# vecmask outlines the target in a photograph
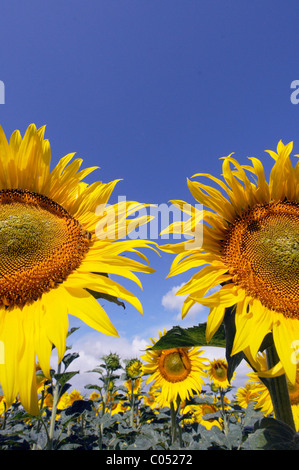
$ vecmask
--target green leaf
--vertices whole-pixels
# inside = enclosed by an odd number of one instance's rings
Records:
[[[277,420],[273,418],[263,418],[260,422],[255,428],[258,429],[263,429],[263,434],[266,440],[266,443],[263,450],[299,450],[299,434],[294,431],[291,427],[281,421]]]
[[[103,375],[103,369],[102,369],[99,367],[95,368],[91,370],[86,371],[89,373],[97,373],[101,375]],[[102,367],[107,367],[103,364],[101,364]]]
[[[240,363],[245,357],[243,352],[241,351],[233,356],[231,355],[235,336],[236,332],[235,319],[235,306],[231,307],[232,308],[227,308],[225,314],[223,323],[225,332],[226,342],[226,358],[228,365],[227,375],[229,383],[231,381],[233,374]]]
[[[184,329],[179,326],[175,326],[159,339],[152,347],[147,349],[155,350],[159,350],[183,347],[206,346],[210,346],[225,347],[225,339],[224,328],[221,326],[215,334],[211,341],[207,343],[205,334],[206,330],[206,323],[203,323],[193,327]]]
[[[79,355],[78,353],[68,353],[63,357],[62,362],[64,363],[65,367],[65,369],[76,359],[80,356]]]
[[[83,387],[89,390],[96,390],[100,392],[101,394],[102,390],[102,387],[98,386],[99,385],[88,384]]]
[[[68,331],[67,336],[68,337],[71,335],[81,327],[73,327]]]
[[[120,301],[118,298],[111,295],[100,293],[86,288],[86,289],[94,298],[98,299],[102,299],[115,304],[119,306],[122,306],[125,310],[125,306],[124,302]]]
[[[119,306],[122,306],[125,310],[125,304],[116,297],[108,294],[104,294],[96,291],[91,290],[86,288],[86,292],[87,290],[94,298],[99,299],[103,299],[115,304]],[[107,273],[92,273],[95,274],[100,275],[102,276],[109,277]]]
[[[88,400],[89,401],[83,400],[75,400],[71,406],[65,409],[65,415],[69,416],[70,415],[77,414],[81,414],[85,411],[91,411],[92,409],[92,402]]]
[[[54,377],[61,386],[64,386],[66,383],[68,381],[74,376],[80,372],[78,371],[73,371],[75,372],[70,372],[58,373],[54,374]]]
[[[130,450],[147,450],[151,448],[152,448],[153,442],[152,438],[144,435],[139,435],[136,439],[134,443],[130,444],[127,448],[128,452]]]

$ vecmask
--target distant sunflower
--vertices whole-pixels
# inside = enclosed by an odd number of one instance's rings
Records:
[[[139,378],[142,374],[142,364],[140,360],[136,358],[128,361],[127,362],[125,369],[126,377],[129,379],[135,379]]]
[[[28,127],[23,139],[19,131],[15,131],[8,142],[0,126],[0,363],[0,382],[9,406],[18,394],[25,409],[33,414],[38,413],[35,370],[35,355],[45,376],[49,377],[50,356],[53,344],[57,347],[59,362],[65,353],[68,327],[68,314],[74,315],[91,327],[105,334],[114,336],[118,333],[95,297],[119,298],[130,303],[142,312],[141,304],[136,297],[107,275],[116,274],[129,278],[141,285],[139,279],[132,271],[153,272],[150,266],[121,255],[125,252],[132,252],[147,260],[136,248],[149,247],[149,242],[138,240],[118,240],[129,232],[128,225],[132,220],[126,218],[138,210],[138,203],[126,201],[113,205],[106,204],[118,180],[108,183],[96,182],[89,185],[82,180],[97,167],[80,170],[82,159],[72,160],[74,154],[68,154],[50,171],[51,152],[48,140],[44,139],[45,127],[38,129],[33,124]],[[146,217],[133,219],[141,224],[146,223]]]
[[[216,413],[219,409],[216,405],[209,403],[203,403],[201,404],[196,404],[184,405],[181,410],[182,414],[184,415],[182,421],[184,424],[197,422],[204,426],[206,429],[210,430],[214,426],[219,427],[217,428],[222,429],[221,422],[221,418],[215,418],[205,419],[205,415],[208,418],[208,415]]]
[[[127,388],[128,392],[129,395],[134,394],[141,392],[142,379],[140,376],[139,378],[133,379],[129,379],[125,381],[123,385]],[[132,388],[132,384],[133,386],[133,391]]]
[[[80,391],[76,390],[73,390],[73,391],[69,393],[67,397],[68,399],[68,406],[71,406],[75,401],[79,401],[84,400],[83,396],[81,395]]]
[[[257,353],[264,338],[269,332],[273,332],[274,343],[281,362],[288,379],[294,384],[296,377],[296,361],[292,360],[292,354],[298,341],[299,333],[299,162],[293,167],[290,156],[293,146],[292,142],[285,145],[280,141],[277,147],[277,152],[267,151],[274,161],[270,174],[269,184],[266,180],[263,164],[256,158],[250,158],[252,165],[242,165],[230,155],[223,159],[223,175],[224,181],[208,174],[199,174],[193,176],[205,176],[219,185],[221,190],[195,181],[188,180],[188,186],[196,201],[210,209],[202,211],[181,201],[171,201],[191,216],[187,224],[173,223],[165,232],[193,235],[191,239],[177,244],[161,247],[166,251],[176,254],[169,276],[175,275],[191,269],[207,265],[201,269],[178,291],[177,295],[187,295],[181,312],[184,317],[196,301],[210,308],[206,334],[208,342],[222,323],[226,308],[235,306],[236,333],[232,354],[247,350],[254,357]],[[194,230],[202,225],[203,242],[200,247],[194,245]],[[220,287],[216,292],[209,294],[209,289]],[[247,173],[252,175],[254,179],[249,179]]]
[[[227,361],[221,358],[220,359],[210,360],[209,363],[207,371],[209,378],[215,386],[219,388],[224,389],[230,386],[230,382],[228,381],[227,372],[228,366]],[[235,376],[235,372],[232,378],[232,380]]]
[[[214,405],[206,403],[202,404],[199,404],[198,407],[196,414],[196,420],[207,429],[209,430],[214,426],[219,427],[217,428],[222,429],[222,418],[215,418],[205,419],[205,416],[212,414],[218,411],[219,409]]]
[[[89,397],[89,400],[94,401],[98,401],[100,398],[100,394],[96,392],[92,392]]]
[[[140,358],[147,362],[143,367],[143,373],[146,375],[151,374],[145,383],[147,384],[153,381],[156,388],[161,388],[160,394],[157,397],[157,402],[162,406],[168,406],[172,403],[177,408],[177,399],[183,401],[200,392],[204,382],[202,377],[206,377],[204,359],[199,356],[204,352],[197,347],[191,348],[174,348],[162,350],[147,350],[146,354]],[[155,344],[157,340],[151,338],[152,344],[150,347]],[[161,338],[162,334],[159,330],[159,337]]]
[[[248,380],[244,385],[243,387],[239,387],[236,393],[236,401],[239,406],[245,409],[247,408],[249,403],[254,402],[255,398],[259,397],[258,396],[258,393],[260,390],[259,384],[255,382]]]
[[[157,400],[160,394],[160,392],[157,388],[155,384],[152,384],[148,391],[147,391],[146,395],[143,395],[142,400],[143,398],[143,403],[147,406],[148,406],[152,409],[156,409],[159,407],[159,403]]]

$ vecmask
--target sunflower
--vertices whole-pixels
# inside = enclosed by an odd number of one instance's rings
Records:
[[[136,358],[128,361],[125,368],[126,377],[129,379],[135,379],[139,378],[142,374],[142,364],[140,360]]]
[[[125,381],[123,385],[127,388],[127,391],[128,395],[137,394],[140,392],[141,392],[142,378],[140,377],[136,379],[129,379]],[[133,390],[132,388],[133,385]]]
[[[98,409],[97,407],[98,412],[110,413],[112,415],[122,412],[125,412],[129,407],[127,400],[123,400],[119,398],[119,396],[117,392],[108,392],[106,404],[102,401],[99,404]],[[104,407],[105,404],[105,409]]]
[[[230,382],[228,381],[227,372],[228,366],[227,361],[221,358],[217,359],[211,360],[210,359],[207,371],[209,379],[211,380],[214,385],[218,388],[224,389],[230,386]],[[235,373],[234,372],[233,379],[235,375]]]
[[[212,417],[208,419],[205,419],[205,416],[215,414],[219,409],[217,406],[211,403],[204,403],[200,404],[193,405],[195,404],[186,405],[182,406],[181,410],[182,416],[183,414],[182,422],[185,424],[197,422],[209,430],[214,426],[219,427],[217,428],[222,429],[221,422],[222,422],[221,418],[216,419]]]
[[[247,408],[249,403],[253,402],[258,396],[258,392],[260,391],[260,385],[255,382],[248,380],[244,385],[243,387],[239,387],[236,394],[236,401],[239,406],[245,409]]]
[[[157,388],[155,384],[152,384],[146,394],[142,397],[144,405],[147,406],[148,406],[153,410],[158,408],[159,406],[159,404],[157,400],[160,394],[160,390],[158,389]]]
[[[171,201],[191,216],[187,223],[174,223],[161,233],[179,233],[193,237],[177,244],[168,244],[161,248],[176,255],[171,266],[169,276],[180,274],[192,268],[201,268],[178,290],[177,295],[186,295],[182,310],[183,318],[196,302],[211,308],[207,321],[206,338],[209,342],[223,321],[226,308],[230,308],[235,311],[236,332],[232,354],[242,351],[255,357],[265,336],[271,332],[278,355],[284,370],[291,383],[295,384],[296,374],[296,362],[293,357],[299,339],[299,163],[293,166],[290,156],[293,146],[292,141],[286,145],[279,141],[276,152],[267,150],[273,160],[268,183],[262,162],[256,158],[249,158],[251,165],[241,165],[231,154],[223,159],[223,179],[200,173],[194,176],[207,177],[219,186],[219,189],[194,180],[188,180],[188,186],[195,200],[209,209],[201,210],[182,201]],[[200,246],[194,242],[200,227],[202,231],[202,242]]]
[[[195,415],[196,417],[196,421],[198,422],[207,429],[209,430],[214,426],[219,427],[217,428],[222,429],[222,418],[213,418],[205,419],[205,416],[212,414],[218,411],[217,407],[213,405],[209,404],[200,404]]]
[[[107,335],[117,336],[117,331],[96,298],[120,299],[130,303],[142,313],[142,307],[139,300],[108,275],[119,275],[129,278],[141,286],[140,280],[134,272],[152,272],[147,259],[137,248],[154,246],[143,240],[119,240],[130,232],[129,224],[133,220],[126,218],[138,210],[138,203],[126,201],[113,205],[107,203],[118,179],[109,183],[95,182],[89,185],[82,180],[98,167],[80,169],[82,159],[73,159],[74,154],[68,154],[50,171],[51,152],[48,140],[44,139],[45,126],[39,129],[33,124],[28,127],[23,138],[18,130],[12,133],[9,143],[0,126],[0,346],[4,345],[4,359],[1,353],[0,382],[9,406],[18,394],[24,408],[32,414],[39,413],[36,389],[35,364],[36,356],[45,377],[50,377],[50,357],[53,344],[57,350],[60,362],[65,352],[68,327],[68,314],[74,315],[91,327]],[[130,252],[142,258],[147,264],[121,255],[125,252]],[[147,216],[134,219],[135,225],[147,223]]]
[[[67,395],[68,402],[68,406],[71,406],[75,401],[79,401],[84,400],[83,395],[82,397],[81,392],[75,389]]]
[[[177,408],[177,400],[184,401],[200,391],[204,382],[202,377],[206,377],[204,359],[199,356],[204,352],[197,347],[190,348],[174,348],[162,350],[153,350],[149,349],[146,354],[140,357],[148,363],[143,365],[143,373],[146,375],[150,374],[149,378],[146,380],[145,385],[153,381],[156,388],[162,388],[157,400],[161,406],[168,406],[172,403]],[[152,344],[149,348],[156,343],[157,340],[151,339]],[[159,337],[161,338],[163,332],[159,331]]]

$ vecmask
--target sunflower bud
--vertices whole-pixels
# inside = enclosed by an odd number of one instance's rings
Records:
[[[130,379],[135,379],[142,375],[142,364],[140,360],[136,358],[137,359],[132,359],[129,361],[128,362],[126,366],[126,374],[129,380]]]
[[[115,371],[120,368],[121,368],[120,359],[119,355],[115,353],[110,353],[109,355],[103,356],[103,358],[108,369],[112,370],[110,371]]]

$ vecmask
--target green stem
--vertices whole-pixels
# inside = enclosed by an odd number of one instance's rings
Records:
[[[274,413],[276,419],[281,421],[288,425],[295,430],[295,428],[291,405],[288,388],[285,374],[277,377],[272,377],[267,380],[267,384],[268,388],[271,398],[273,406]],[[266,350],[268,368],[271,368],[280,361],[274,344],[269,346]]]
[[[48,444],[47,446],[48,450],[53,450],[53,444],[55,425],[57,411],[57,407],[59,399],[60,385],[57,381],[54,388],[53,399],[53,405],[51,413],[50,429],[49,430]],[[61,369],[61,364],[59,363],[57,372],[60,373]]]
[[[175,410],[174,404],[172,401],[170,405],[171,415],[171,441],[173,445],[179,436],[180,444],[182,447],[182,442],[180,430],[178,426],[177,419],[177,417],[181,401],[179,396],[178,398],[177,396],[176,404],[177,406]]]
[[[171,415],[171,442],[173,445],[176,440],[177,436],[177,428],[176,419],[177,411],[175,410],[173,402],[172,401],[170,405]]]
[[[225,406],[224,400],[225,394],[224,390],[220,388],[219,390],[220,394],[220,399],[222,412],[223,424],[224,432],[227,437],[229,433],[229,428]]]
[[[135,381],[132,377],[131,382],[131,400],[130,406],[131,404],[130,417],[130,423],[131,427],[134,427],[134,420],[135,402],[134,390],[135,382]]]

